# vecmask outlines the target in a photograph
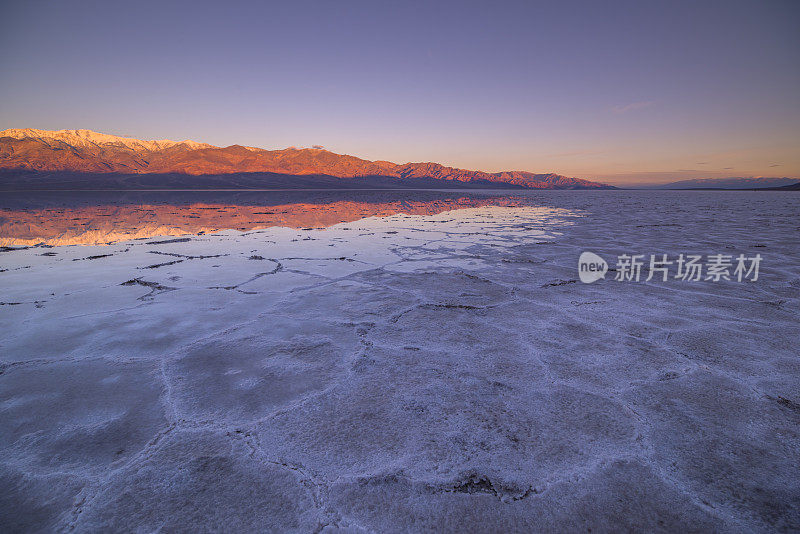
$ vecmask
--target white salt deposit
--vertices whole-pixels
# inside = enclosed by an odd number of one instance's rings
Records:
[[[152,238],[98,246],[31,247],[0,252],[0,479],[0,523],[5,531],[242,531],[357,532],[704,531],[787,531],[800,528],[800,360],[798,356],[800,284],[800,196],[777,193],[619,192],[535,192],[530,207],[477,207],[428,216],[392,215],[309,230],[278,228],[195,236],[183,241]],[[609,278],[587,286],[578,282],[577,257],[587,249],[611,260],[620,254],[761,254],[764,258],[758,282],[615,282]]]

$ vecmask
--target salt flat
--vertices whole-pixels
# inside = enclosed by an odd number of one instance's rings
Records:
[[[173,237],[150,236],[100,245],[10,248],[0,254],[0,448],[0,525],[4,531],[245,531],[352,532],[709,531],[789,531],[800,529],[800,312],[800,197],[777,192],[532,192],[515,204],[473,202],[433,215],[396,213],[304,229],[278,226]],[[621,254],[761,254],[763,261],[757,282],[661,281],[579,283],[576,259],[588,249],[611,261]]]

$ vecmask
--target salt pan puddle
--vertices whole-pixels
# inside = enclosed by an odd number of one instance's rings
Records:
[[[411,215],[432,215],[448,211],[485,206],[520,206],[528,203],[524,198],[490,194],[425,191],[378,191],[256,192],[226,192],[206,191],[184,192],[160,192],[8,193],[0,203],[0,245],[9,247],[30,246],[101,245],[120,241],[157,236],[199,235],[227,230],[247,231],[272,227],[303,228],[317,228],[374,217],[385,217],[400,213]]]

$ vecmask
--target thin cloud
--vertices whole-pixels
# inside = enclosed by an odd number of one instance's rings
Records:
[[[624,105],[612,107],[614,113],[620,114],[638,110],[646,108],[654,105],[654,101],[642,101],[638,102],[635,102]]]
[[[779,167],[783,165],[780,164],[773,164],[769,165],[769,167]]]

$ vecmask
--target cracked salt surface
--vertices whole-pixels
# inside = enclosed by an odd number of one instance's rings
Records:
[[[790,531],[800,528],[800,361],[797,348],[800,293],[800,204],[796,196],[769,192],[532,192],[517,207],[484,205],[429,215],[393,214],[308,230],[278,227],[176,238],[151,236],[100,246],[31,247],[0,251],[0,301],[0,337],[0,526],[3,531],[399,531],[500,532],[561,531]],[[577,283],[576,260],[584,249],[612,258],[621,253],[762,253],[763,274],[756,283]]]

